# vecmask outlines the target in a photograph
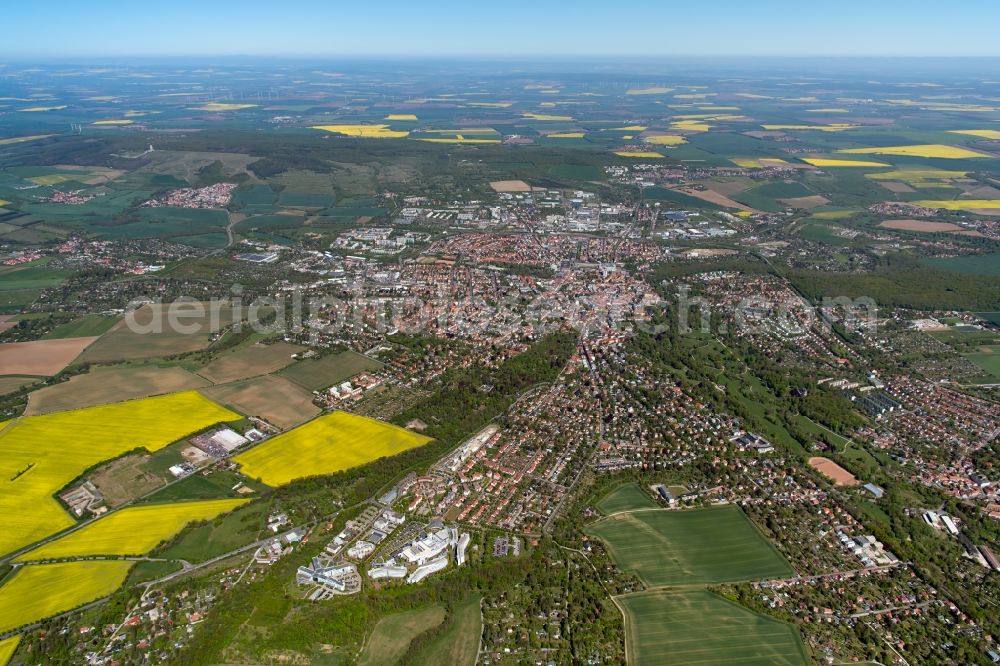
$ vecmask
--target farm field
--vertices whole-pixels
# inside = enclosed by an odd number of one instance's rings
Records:
[[[23,417],[9,424],[0,434],[0,448],[6,453],[0,464],[0,515],[5,519],[5,529],[0,536],[0,553],[10,552],[73,525],[74,521],[52,496],[90,467],[139,447],[155,451],[181,438],[220,422],[238,420],[240,416],[211,402],[195,392],[184,392],[165,396],[37,416]]]
[[[301,387],[279,375],[266,375],[250,379],[206,388],[200,391],[209,398],[224,405],[230,406],[243,413],[259,417],[280,428],[285,429],[295,426],[320,413],[320,409],[312,403],[312,394]]]
[[[50,376],[58,373],[81,354],[86,348],[99,338],[93,337],[82,337],[52,340],[38,340],[27,342],[16,342],[0,344],[0,366],[5,374]]]
[[[842,149],[836,152],[843,154],[872,155],[909,156],[944,159],[956,159],[987,158],[992,156],[960,147],[937,144],[924,144],[918,145],[888,146],[873,148],[862,148]]]
[[[430,438],[372,419],[338,411],[317,418],[295,429],[277,436],[233,458],[242,468],[242,473],[251,478],[258,478],[268,485],[279,486],[305,476],[330,474],[362,465],[382,457],[391,456],[429,442]]]
[[[628,595],[616,599],[626,613],[626,653],[630,664],[637,666],[665,666],[677,664],[722,664],[742,666],[804,665],[810,663],[806,650],[794,626],[757,614],[708,591],[685,592],[651,591]]]
[[[412,660],[413,666],[438,666],[443,663],[452,666],[473,666],[476,662],[482,630],[482,618],[480,610],[481,597],[477,594],[464,601],[454,605],[450,614],[446,621],[446,628],[436,639],[425,646]]]
[[[134,563],[129,561],[80,561],[22,566],[0,588],[0,632],[5,632],[72,609],[110,594],[120,587]]]
[[[13,392],[26,385],[39,381],[37,378],[20,376],[0,376],[0,395],[2,395]]]
[[[191,304],[178,307],[176,319],[180,326],[171,326],[169,320],[170,304],[145,305],[134,313],[134,324],[141,328],[131,330],[127,317],[117,324],[88,349],[79,359],[84,362],[100,363],[161,357],[203,349],[209,346],[211,334],[225,326],[232,320],[232,308],[219,303],[214,309],[207,304]]]
[[[958,200],[920,200],[913,203],[916,205],[925,206],[931,208],[939,208],[947,210],[962,211],[994,211],[994,214],[1000,214],[1000,199],[960,199]]]
[[[641,488],[635,483],[628,483],[613,490],[597,502],[596,506],[603,514],[608,515],[623,511],[629,511],[635,509],[658,508],[657,503]]]
[[[291,355],[303,351],[303,347],[282,342],[276,342],[268,345],[256,344],[240,348],[233,352],[223,354],[198,371],[199,375],[215,384],[224,383],[275,372],[294,362]]]
[[[157,556],[169,559],[182,559],[192,562],[200,562],[228,552],[238,547],[272,534],[264,526],[269,510],[267,502],[257,502],[221,516],[210,524],[197,525],[185,531],[179,539],[165,548],[156,550]]]
[[[358,666],[391,666],[398,663],[405,653],[411,641],[419,635],[440,625],[446,619],[444,606],[436,605],[431,607],[391,614],[378,621],[358,661]],[[437,663],[453,663],[440,661]]]
[[[244,504],[250,500],[230,499],[134,506],[125,508],[98,519],[78,530],[26,553],[16,559],[22,562],[49,559],[103,555],[141,555],[150,551],[163,541],[174,535],[190,522],[208,520]]]
[[[289,366],[278,374],[293,381],[309,391],[320,390],[344,381],[361,372],[377,370],[382,367],[381,363],[358,353],[350,351],[346,351],[338,354],[328,355],[318,359],[304,359]]]
[[[1000,253],[993,252],[989,254],[931,258],[923,261],[931,267],[958,273],[995,276],[1000,275]]]
[[[600,538],[607,544],[611,556],[622,569],[633,572],[651,586],[719,583],[790,576],[795,572],[738,507],[730,506],[688,510],[638,510],[605,518],[587,526],[584,532]]]
[[[990,345],[985,347],[982,351],[966,354],[965,357],[971,362],[984,370],[989,377],[987,381],[990,383],[1000,382],[1000,345]]]
[[[150,396],[196,389],[208,385],[207,381],[179,367],[138,366],[105,368],[96,367],[89,373],[73,376],[67,381],[44,387],[30,394],[25,414],[29,416],[106,404]]]
[[[103,464],[89,474],[88,478],[95,486],[104,498],[106,504],[111,508],[115,508],[164,486],[168,481],[166,474],[158,474],[151,470],[151,456],[145,452],[125,455]],[[169,447],[162,449],[157,453],[169,451]]]
[[[388,124],[373,124],[369,125],[355,124],[346,124],[344,125],[324,125],[312,126],[313,129],[356,137],[375,138],[402,138],[408,136],[409,131],[395,131],[390,129]]]
[[[958,231],[962,230],[962,226],[947,222],[940,222],[925,220],[887,220],[880,223],[879,226],[885,228],[908,231],[925,232],[929,233],[936,232],[943,232]]]
[[[88,337],[96,337],[105,333],[113,327],[118,321],[118,317],[106,316],[92,313],[57,327],[41,339],[54,339]]]
[[[6,665],[15,652],[20,642],[20,636],[16,635],[0,641],[0,666],[6,666]]]

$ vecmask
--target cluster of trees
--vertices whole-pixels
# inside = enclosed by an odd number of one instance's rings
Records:
[[[576,348],[576,334],[571,331],[559,331],[543,337],[526,351],[507,360],[495,369],[477,365],[445,373],[440,388],[429,398],[408,409],[394,419],[395,423],[404,424],[413,419],[419,419],[429,425],[424,433],[439,440],[454,444],[485,426],[489,421],[502,413],[527,389],[536,384],[551,381],[556,378]]]
[[[879,257],[873,272],[859,272],[812,271],[801,269],[788,269],[787,276],[797,289],[815,303],[821,302],[824,297],[870,297],[879,305],[931,310],[954,309],[977,311],[995,311],[1000,309],[1000,277],[996,276],[948,272],[924,266],[914,257],[898,254]]]

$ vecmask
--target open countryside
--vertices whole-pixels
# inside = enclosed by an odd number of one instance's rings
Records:
[[[317,418],[234,458],[244,474],[272,486],[280,486],[298,478],[319,474],[329,474],[359,466],[385,456],[390,456],[427,443],[430,438],[390,425],[344,412],[335,412]]]
[[[7,517],[5,530],[0,538],[0,552],[6,553],[72,525],[73,521],[51,496],[89,467],[138,447],[154,451],[182,437],[219,422],[239,419],[238,415],[222,408],[194,392],[185,392],[167,396],[18,419],[0,431],[0,446],[6,454],[0,466],[0,512]],[[40,447],[38,442],[50,442],[52,446]]]
[[[617,563],[625,570],[635,572],[650,586],[718,583],[732,581],[786,577],[793,573],[787,563],[756,529],[739,508],[730,506],[692,510],[641,509],[617,513],[588,526],[587,532],[603,540]]]
[[[35,622],[55,614],[71,610],[83,604],[108,595],[121,586],[133,563],[126,561],[80,561],[48,564],[28,565],[21,566],[0,585],[0,632],[5,632],[23,625]]]
[[[811,661],[794,627],[779,621],[756,614],[708,591],[673,592],[651,591],[620,597],[616,601],[625,609],[629,663],[641,666],[732,664],[738,666],[770,666],[775,665],[800,666]]]
[[[142,3],[7,3],[0,15],[0,471],[0,666],[382,665],[419,666],[773,665],[986,666],[1000,662],[1000,76],[1000,3],[953,0],[930,13],[908,5],[842,0],[835,14],[816,3],[654,3],[473,3],[260,3],[176,3]]]
[[[172,536],[190,522],[208,520],[245,504],[248,500],[211,500],[198,502],[183,502],[164,505],[151,505],[128,507],[115,512],[105,518],[101,518],[69,534],[19,556],[17,561],[28,561],[102,555],[141,555],[147,553],[163,540]]]

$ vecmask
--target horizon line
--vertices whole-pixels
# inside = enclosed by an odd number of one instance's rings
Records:
[[[901,53],[892,54],[878,53],[837,54],[831,53],[662,53],[639,54],[635,53],[537,53],[533,54],[473,53],[429,53],[413,54],[402,52],[380,53],[207,53],[103,53],[49,54],[13,53],[7,54],[0,52],[0,59],[14,62],[26,60],[41,61],[76,60],[112,58],[159,59],[184,59],[217,58],[232,59],[269,58],[285,60],[343,59],[358,60],[466,60],[470,59],[483,60],[529,61],[539,59],[564,59],[598,61],[608,59],[616,60],[701,59],[777,59],[781,60],[807,58],[844,60],[863,59],[918,60],[1000,59],[1000,53],[988,54],[923,54]],[[7,64],[0,61],[0,66]]]

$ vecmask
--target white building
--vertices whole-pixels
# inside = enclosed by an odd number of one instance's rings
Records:
[[[471,539],[469,533],[463,533],[457,542],[456,551],[456,566],[462,566],[466,560],[466,551]]]
[[[347,551],[347,556],[356,559],[363,559],[375,551],[375,545],[367,541],[359,540]]]
[[[407,574],[407,569],[399,565],[386,563],[372,568],[368,570],[368,576],[372,579],[395,578],[404,578]]]
[[[447,553],[436,559],[428,561],[417,568],[407,579],[407,583],[418,583],[428,576],[447,567],[448,563]]]
[[[437,531],[426,535],[420,539],[414,540],[400,552],[400,556],[405,559],[408,563],[421,565],[439,555],[457,541],[457,531],[452,528],[442,528]]]

